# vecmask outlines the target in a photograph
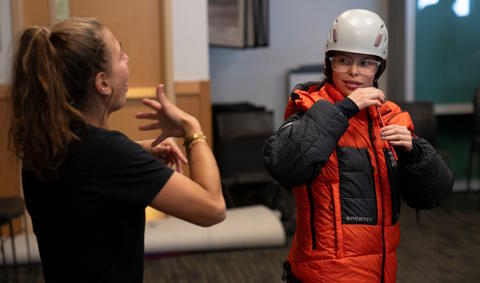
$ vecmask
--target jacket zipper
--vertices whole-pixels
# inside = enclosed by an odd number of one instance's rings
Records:
[[[315,233],[314,216],[314,204],[312,188],[312,182],[311,182],[307,184],[307,191],[309,200],[310,208],[310,224],[311,234],[312,246],[312,250],[316,250],[316,237]]]
[[[383,283],[384,282],[385,264],[385,260],[386,254],[385,249],[384,220],[384,211],[383,196],[382,187],[378,190],[380,191],[381,200],[382,220],[381,218],[382,224],[382,263],[381,278],[381,282]],[[377,154],[374,143],[372,133],[372,124],[373,122],[370,116],[368,109],[367,108],[366,114],[367,112],[368,127],[368,131],[371,144],[374,152],[375,160],[377,167],[377,171],[379,167],[380,169]],[[379,177],[380,179],[380,175],[379,173]]]

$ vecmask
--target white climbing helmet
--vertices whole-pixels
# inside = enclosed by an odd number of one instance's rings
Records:
[[[388,32],[384,21],[375,13],[367,10],[359,9],[352,9],[344,12],[337,17],[333,23],[328,35],[325,52],[332,51],[340,51],[374,55],[386,60],[388,53]]]

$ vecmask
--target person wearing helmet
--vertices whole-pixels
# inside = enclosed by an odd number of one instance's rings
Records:
[[[325,52],[325,81],[300,84],[294,88],[285,112],[285,123],[265,142],[263,153],[265,165],[270,174],[282,185],[293,190],[297,208],[297,226],[282,278],[288,282],[396,282],[396,251],[400,238],[399,223],[401,196],[409,206],[419,209],[434,208],[453,188],[454,176],[431,145],[425,140],[414,135],[414,128],[409,114],[403,111],[394,103],[386,100],[384,92],[378,88],[378,79],[385,69],[388,52],[388,31],[382,19],[371,11],[357,9],[346,11],[336,18],[329,32]]]

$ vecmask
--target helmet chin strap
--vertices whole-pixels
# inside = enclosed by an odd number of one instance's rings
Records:
[[[374,87],[378,87],[378,80],[383,73],[386,68],[387,61],[383,59],[382,58],[382,63],[379,68],[376,74],[375,75],[373,83],[374,83]]]

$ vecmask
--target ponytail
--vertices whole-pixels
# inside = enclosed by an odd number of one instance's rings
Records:
[[[50,41],[51,32],[45,27],[32,27],[26,29],[20,37],[13,63],[13,80],[11,90],[11,99],[13,115],[9,132],[9,147],[23,163],[23,167],[32,170],[39,178],[48,179],[56,176],[59,167],[64,159],[71,141],[80,139],[72,129],[73,124],[87,125],[79,110],[73,107],[74,102],[65,85],[60,68],[62,63],[54,47]]]

